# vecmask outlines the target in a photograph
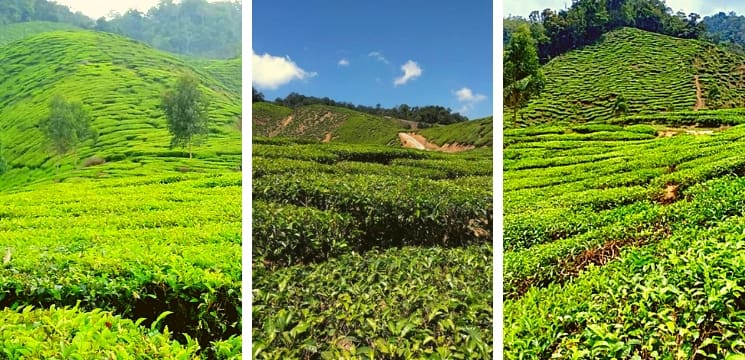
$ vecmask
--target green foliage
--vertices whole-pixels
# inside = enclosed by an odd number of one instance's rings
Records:
[[[68,101],[62,96],[58,94],[53,97],[49,104],[50,111],[49,116],[40,122],[39,127],[51,143],[58,155],[63,155],[70,151],[74,151],[76,154],[80,143],[90,137],[94,135],[91,125],[90,112],[84,108],[82,102],[76,101]]]
[[[504,170],[504,266],[505,316],[504,357],[508,359],[531,358],[690,358],[700,356],[723,358],[743,350],[733,336],[740,328],[739,288],[745,284],[745,275],[738,271],[745,205],[745,162],[742,158],[743,145],[737,141],[745,132],[741,125],[706,135],[684,135],[643,140],[615,140],[608,133],[636,133],[652,136],[659,127],[640,124],[627,127],[587,124],[570,128],[590,133],[578,134],[553,126],[505,131]],[[582,138],[601,133],[604,139]]]
[[[513,123],[516,123],[518,110],[526,105],[531,98],[537,96],[545,85],[545,79],[539,65],[534,41],[531,36],[527,26],[523,25],[513,34],[505,49],[503,65],[504,97],[505,105],[513,110]]]
[[[252,127],[254,135],[261,136],[287,136],[306,139],[314,139],[317,143],[330,136],[330,140],[336,142],[359,143],[385,145],[397,140],[397,134],[407,129],[401,121],[366,114],[344,108],[322,105],[312,105],[300,107],[294,110],[287,107],[265,102],[252,104],[253,112]]]
[[[369,252],[363,255],[351,253],[321,264],[293,267],[272,271],[255,266],[253,270],[253,359],[311,358],[335,359],[346,358],[442,358],[487,359],[492,358],[492,246],[486,245],[452,249],[432,248],[405,248]]]
[[[477,147],[488,146],[492,146],[493,140],[493,117],[483,118],[485,119],[472,120],[465,122],[443,126],[436,126],[418,131],[418,133],[425,137],[429,141],[441,146],[445,144],[452,144],[456,143],[466,145],[473,145]]]
[[[325,144],[304,144],[296,139],[254,139],[253,154],[253,273],[252,356],[257,359],[308,358],[336,359],[341,358],[491,358],[493,351],[491,345],[492,307],[491,271],[492,171],[491,150],[449,154],[427,152],[381,146],[339,143]]]
[[[521,113],[521,126],[552,122],[580,122],[609,121],[622,116],[648,115],[658,117],[666,117],[662,113],[672,110],[692,112],[697,101],[694,77],[698,76],[706,106],[712,109],[741,107],[745,98],[744,81],[738,68],[745,60],[742,56],[720,49],[712,44],[696,40],[679,39],[630,28],[624,28],[603,35],[599,43],[569,52],[555,58],[543,67],[547,83],[540,95],[529,102]],[[712,87],[718,87],[719,100],[709,98]],[[505,119],[511,115],[505,107]]]
[[[73,13],[67,6],[59,4],[55,2],[44,0],[5,0],[0,5],[0,25],[4,25],[22,22],[38,21],[67,23],[77,27],[89,27],[93,23],[91,19],[79,12]]]
[[[0,73],[8,74],[0,80],[0,125],[8,171],[0,179],[0,189],[11,189],[47,180],[54,176],[57,160],[61,163],[59,179],[66,179],[72,176],[97,177],[131,176],[133,171],[141,175],[176,171],[177,166],[197,170],[222,168],[228,170],[239,166],[241,150],[240,132],[235,125],[241,114],[240,92],[233,92],[203,67],[116,35],[82,31],[43,33],[3,46],[0,52]],[[194,150],[194,159],[190,162],[186,153],[169,149],[170,138],[159,100],[165,85],[171,83],[181,72],[193,72],[204,86],[202,90],[210,100],[210,142]],[[72,161],[50,155],[48,143],[37,125],[49,115],[49,98],[57,92],[70,99],[82,99],[90,113],[98,140],[82,142],[77,152],[81,159],[97,156],[106,159],[107,164],[100,167],[70,172]],[[239,72],[232,77],[241,78]]]
[[[179,146],[184,147],[188,146],[189,150],[189,157],[192,157],[191,147],[193,143],[197,138],[208,135],[208,104],[207,99],[199,88],[199,83],[196,77],[192,74],[183,74],[179,78],[173,88],[164,93],[162,100],[162,107],[167,119],[168,129],[172,136],[170,147]]]
[[[181,2],[161,1],[145,13],[132,9],[122,14],[116,14],[113,18],[104,21],[99,20],[95,28],[101,31],[113,32],[142,41],[154,47],[162,50],[194,56],[210,58],[232,58],[241,55],[241,2],[233,1],[210,2],[203,0],[186,0]]]
[[[647,31],[688,39],[704,37],[706,26],[699,21],[700,15],[693,13],[687,15],[682,12],[675,13],[660,0],[610,0],[606,1],[584,0],[575,0],[569,9],[556,11],[549,9],[536,9],[530,14],[529,22],[523,19],[518,22],[513,19],[505,19],[505,37],[511,37],[516,32],[515,25],[530,26],[532,36],[539,45],[538,53],[542,63],[572,50],[595,43],[602,35],[622,27],[633,27]]]
[[[253,242],[253,263],[266,262],[273,264],[282,265],[313,262],[341,255],[354,243],[358,234],[349,216],[331,211],[322,211],[311,208],[299,207],[289,205],[285,206],[259,201],[255,201],[253,205],[253,224],[252,228]]]
[[[41,21],[30,22],[16,23],[0,26],[0,47],[16,41],[21,40],[45,32],[68,30],[67,31],[81,30],[80,28],[70,24],[57,22]]]
[[[303,95],[293,92],[288,95],[284,98],[277,98],[273,103],[295,109],[303,106],[318,105],[332,106],[336,108],[343,108],[371,115],[392,118],[414,121],[425,124],[449,124],[466,121],[467,118],[457,113],[453,113],[451,109],[434,105],[418,107],[418,106],[411,107],[405,104],[398,105],[389,109],[378,106],[374,107],[335,101],[327,97],[321,98]]]
[[[162,330],[164,325],[182,341],[187,335],[207,351],[210,343],[240,333],[241,295],[241,177],[239,173],[132,176],[128,177],[36,185],[21,192],[0,194],[0,233],[0,249],[5,260],[0,265],[0,307],[31,305],[45,307],[75,305],[79,300],[81,310],[102,309],[133,320],[146,317],[144,325]],[[173,312],[154,326],[154,321],[165,311]]]
[[[164,359],[189,359],[198,358],[197,352],[199,345],[191,340],[184,346],[171,339],[169,331],[149,330],[139,325],[141,321],[132,321],[99,309],[87,313],[77,308],[58,308],[53,305],[48,309],[34,309],[28,305],[17,310],[5,309],[0,312],[4,325],[0,330],[0,345],[3,357],[8,359],[41,358],[79,358],[84,359],[112,357],[118,358],[145,357]]]

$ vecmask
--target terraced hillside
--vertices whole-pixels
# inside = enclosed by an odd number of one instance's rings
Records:
[[[98,136],[95,143],[91,140],[84,143],[79,152],[82,160],[96,156],[107,161],[93,172],[82,172],[100,177],[115,176],[121,168],[135,168],[131,174],[166,171],[186,171],[213,168],[236,169],[240,163],[240,139],[241,93],[235,91],[235,84],[225,84],[211,75],[210,71],[201,69],[175,56],[149,48],[141,43],[111,34],[84,31],[45,32],[0,48],[0,141],[3,145],[3,154],[11,169],[0,177],[0,189],[22,185],[52,178],[56,160],[37,125],[49,113],[48,102],[54,94],[62,94],[68,98],[80,100],[92,113],[92,125]],[[196,72],[210,101],[210,137],[206,144],[195,148],[195,160],[189,161],[180,149],[169,149],[170,138],[163,113],[159,108],[161,93],[184,71]],[[67,157],[62,160],[62,177],[77,175],[72,168],[73,158]]]
[[[110,34],[79,30],[45,32],[0,46],[0,139],[3,155],[11,168],[0,176],[0,280],[0,358],[76,358],[241,359],[241,136],[240,132],[241,98],[235,82],[226,84],[214,75],[219,68],[225,74],[241,68],[233,63],[223,66],[214,61],[204,68],[201,63],[154,50],[138,42]],[[170,138],[163,113],[159,108],[161,94],[184,70],[196,73],[209,100],[210,134],[205,144],[195,147],[193,160],[181,149],[169,149]],[[57,175],[54,166],[57,161],[37,124],[49,114],[49,99],[56,94],[79,100],[90,110],[97,139],[86,141],[80,150],[81,165],[74,167],[71,155],[61,159],[63,167]]]
[[[416,132],[423,136],[429,141],[438,145],[443,146],[447,144],[451,144],[472,145],[476,147],[491,146],[493,142],[493,117],[490,117],[482,119],[472,120],[465,122],[440,126],[436,126],[418,131]]]
[[[252,356],[256,359],[313,358],[435,358],[492,359],[492,342],[492,149],[478,149],[455,154],[421,151],[376,145],[334,143],[324,144],[274,138],[255,138],[253,142],[253,273]]]
[[[628,115],[647,114],[656,114],[661,112],[727,108],[745,106],[745,57],[718,48],[712,44],[696,40],[685,40],[632,28],[624,28],[604,35],[597,44],[564,54],[554,59],[543,67],[547,82],[544,91],[519,112],[518,121],[521,125],[554,122],[570,122],[605,121],[624,114],[622,103],[626,105]],[[509,122],[511,116],[504,115]]]
[[[411,129],[410,122],[371,115],[343,108],[321,105],[304,106],[294,110],[283,106],[263,102],[253,104],[253,115],[252,127],[254,136],[265,136],[300,137],[322,141],[332,141],[377,144],[385,145],[395,143],[399,132]]]
[[[740,334],[745,323],[742,300],[745,278],[742,270],[745,227],[745,159],[745,125],[727,126],[711,122],[708,128],[641,124],[609,125],[545,126],[506,130],[504,156],[504,357],[508,359],[721,358],[745,353]]]

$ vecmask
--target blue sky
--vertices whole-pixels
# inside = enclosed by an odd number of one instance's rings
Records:
[[[492,115],[493,79],[492,0],[447,1],[402,0],[358,1],[324,0],[320,1],[254,0],[252,11],[252,48],[244,52],[252,51],[253,83],[269,100],[285,96],[291,92],[365,105],[389,107],[405,103],[411,106],[438,105],[451,108],[472,119]]]

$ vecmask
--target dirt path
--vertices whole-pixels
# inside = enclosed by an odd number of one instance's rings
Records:
[[[411,135],[406,133],[399,133],[399,138],[405,148],[412,148],[420,150],[425,150],[426,148],[424,145]]]
[[[276,136],[293,121],[294,117],[293,115],[290,115],[281,122],[279,127],[273,130],[269,133],[269,136],[272,137]]]
[[[696,92],[697,100],[693,110],[697,111],[705,107],[705,105],[702,94],[701,86],[699,80],[699,76],[695,74],[694,79],[696,87]]]

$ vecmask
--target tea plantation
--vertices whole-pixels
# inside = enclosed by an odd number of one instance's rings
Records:
[[[572,126],[541,126],[504,130],[504,357],[508,359],[573,358],[577,359],[730,358],[745,351],[742,341],[744,284],[742,248],[745,243],[745,182],[741,176],[745,173],[745,125],[735,109],[672,115],[665,123],[665,114],[655,115],[656,124],[632,123],[644,116],[617,120],[616,124],[590,123]],[[710,128],[681,126],[686,123],[706,123]]]
[[[546,86],[542,93],[521,110],[518,116],[518,124],[523,125],[563,122],[605,121],[621,115],[656,114],[663,112],[742,107],[745,103],[745,57],[722,49],[710,43],[697,40],[681,39],[633,28],[623,28],[607,34],[596,44],[558,56],[542,67],[546,78]],[[508,126],[513,126],[511,112],[506,111],[504,118]],[[625,111],[619,103],[625,104]]]
[[[0,28],[0,39],[17,37],[0,47],[0,154],[9,166],[0,177],[0,333],[0,359],[68,358],[73,359],[145,358],[162,359],[241,359],[241,133],[240,59],[221,61],[194,60],[158,51],[132,40],[115,35],[79,30],[45,32],[43,24],[29,23]],[[182,148],[169,148],[170,136],[160,104],[161,94],[184,72],[195,73],[209,101],[209,135],[204,143],[194,148],[194,159]],[[38,125],[49,113],[49,101],[56,93],[80,102],[90,111],[95,137],[81,143],[78,162],[72,154],[56,155]]]
[[[491,359],[493,354],[492,267],[493,237],[492,148],[482,148],[455,154],[422,151],[383,146],[335,142],[320,144],[316,141],[256,137],[253,143],[252,357],[256,359],[310,358],[315,359],[432,358]]]

